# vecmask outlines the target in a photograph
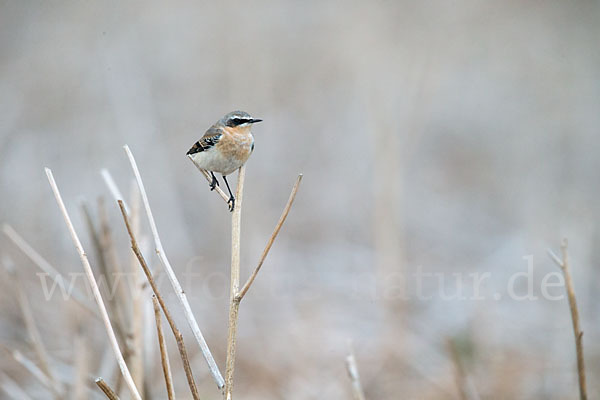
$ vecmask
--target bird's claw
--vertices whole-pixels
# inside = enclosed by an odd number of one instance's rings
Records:
[[[228,203],[229,207],[229,211],[232,212],[233,212],[235,205],[235,199],[232,195],[232,197],[230,197],[227,203]]]

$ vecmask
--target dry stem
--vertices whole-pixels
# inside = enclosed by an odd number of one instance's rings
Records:
[[[580,327],[580,323],[574,288],[570,268],[568,253],[568,243],[567,239],[563,239],[561,246],[562,260],[558,257],[550,250],[547,251],[553,260],[561,269],[565,278],[569,304],[572,318],[572,322],[575,339],[577,359],[577,368],[578,372],[580,396],[581,400],[587,400],[586,380],[582,338],[583,336],[583,332]]]
[[[303,175],[300,173],[293,187],[286,205],[274,230],[267,244],[255,269],[237,296],[242,299],[245,295],[254,281],[266,258],[279,232],[287,217],[295,199],[298,189],[302,179]]]
[[[91,266],[72,223],[50,169],[46,168],[46,173],[55,197],[73,241],[79,255],[101,315],[111,344],[123,376],[133,396],[137,400],[141,400],[141,397],[134,383],[129,370],[125,362],[113,329],[104,303],[92,271]]]
[[[97,385],[103,392],[109,400],[119,400],[119,398],[117,395],[110,387],[102,378],[97,378],[95,382]]]
[[[4,223],[2,229],[4,234],[40,269],[54,280],[60,288],[63,293],[67,292],[65,285],[66,279],[46,260],[21,236],[8,224]],[[68,297],[88,312],[96,317],[100,318],[100,316],[96,310],[89,306],[84,296],[76,286],[71,294],[73,295]]]
[[[26,392],[10,377],[4,373],[0,373],[0,383],[1,381],[0,387],[4,392],[12,398],[22,400],[32,400]]]
[[[245,168],[243,165],[239,170],[237,187],[235,196],[236,201],[232,216],[231,263],[230,298],[229,323],[227,349],[226,368],[225,389],[224,396],[226,400],[231,400],[232,396],[236,349],[237,327],[240,301],[241,297],[238,296],[240,280],[240,243],[241,221],[241,212],[243,201],[243,191],[245,176]]]
[[[32,344],[42,370],[53,385],[52,389],[53,395],[57,398],[61,398],[61,388],[50,365],[48,353],[41,338],[41,334],[37,326],[31,305],[27,296],[23,288],[21,280],[15,269],[13,262],[7,255],[2,260],[5,269],[11,277],[18,294],[18,300],[28,334],[30,340]]]
[[[187,351],[185,347],[182,334],[176,326],[166,305],[159,291],[156,283],[139,248],[126,213],[123,202],[119,200],[119,204],[127,230],[131,240],[131,246],[150,284],[167,320],[176,339],[178,347],[183,363],[185,372],[192,395],[195,400],[199,400],[199,397],[188,358]]]
[[[223,378],[197,323],[185,294],[165,254],[150,207],[147,195],[135,159],[128,146],[126,144],[124,148],[129,160],[137,182],[155,243],[155,250],[168,276],[172,286],[180,302],[183,307],[185,316],[192,331],[199,345],[203,355],[208,365],[212,375],[219,388],[223,388],[224,384]]]
[[[51,390],[53,393],[54,397],[60,399],[62,390],[50,365],[48,353],[41,338],[41,335],[34,318],[30,302],[22,287],[20,280],[15,273],[15,282],[18,292],[19,302],[27,330],[42,370],[48,378],[51,384]]]
[[[350,379],[352,384],[353,395],[355,400],[365,400],[365,396],[360,379],[357,366],[356,360],[353,349],[351,344],[349,344],[349,353],[346,358],[346,368]]]
[[[152,298],[154,308],[157,332],[158,339],[161,357],[161,361],[168,397],[169,400],[175,400],[175,395],[173,386],[171,370],[169,361],[165,339],[163,333],[161,320],[160,307],[155,294]]]

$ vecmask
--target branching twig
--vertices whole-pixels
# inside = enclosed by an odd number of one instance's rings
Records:
[[[104,380],[100,377],[98,378],[97,378],[95,382],[97,385],[103,392],[109,400],[119,400],[119,398],[117,395]]]
[[[161,320],[160,307],[155,294],[152,298],[155,314],[156,326],[159,345],[161,357],[161,361],[168,397],[169,400],[175,400],[175,395],[173,386],[171,370],[168,355],[165,339],[163,333]]]
[[[223,388],[224,384],[223,378],[196,321],[186,296],[165,254],[150,207],[147,195],[136,163],[132,153],[126,144],[124,148],[127,154],[137,182],[155,243],[155,250],[167,274],[178,299],[183,307],[185,316],[196,339],[213,377],[219,388]]]
[[[93,274],[89,261],[86,255],[72,223],[50,169],[46,168],[46,173],[55,197],[73,241],[79,255],[101,315],[112,347],[123,376],[133,396],[137,400],[141,400],[141,397],[134,383],[129,370],[125,362],[114,332],[96,281]]]
[[[231,400],[233,388],[233,379],[235,363],[237,330],[240,303],[250,288],[262,266],[280,230],[288,215],[294,200],[300,183],[302,178],[302,174],[299,175],[293,188],[287,203],[277,224],[262,254],[257,266],[240,291],[240,243],[241,221],[241,212],[243,196],[243,190],[245,175],[245,168],[243,165],[239,170],[238,179],[238,183],[235,197],[236,203],[232,216],[232,241],[230,297],[229,323],[227,349],[226,374],[224,399]]]
[[[286,219],[293,204],[295,197],[303,176],[301,173],[297,179],[293,187],[286,205],[274,230],[267,244],[255,269],[243,287],[237,295],[241,301],[254,281],[266,258],[282,226]]]
[[[580,327],[580,323],[574,288],[570,268],[568,253],[568,243],[567,239],[563,239],[561,246],[562,260],[549,249],[548,250],[548,254],[552,259],[561,269],[565,278],[566,287],[568,295],[568,299],[572,318],[572,322],[576,346],[577,362],[577,366],[579,381],[580,400],[587,400],[587,395],[585,369],[582,338],[583,336],[583,332]]]
[[[349,353],[346,357],[346,368],[350,379],[352,384],[353,395],[355,400],[365,400],[365,396],[360,379],[357,366],[356,360],[353,349],[351,344],[349,344]]]
[[[131,240],[131,246],[150,284],[177,341],[178,347],[183,363],[185,372],[192,395],[195,400],[199,400],[199,396],[193,376],[184,342],[183,337],[176,325],[159,291],[156,283],[139,248],[133,232],[122,201],[119,201],[119,204],[127,230]]]

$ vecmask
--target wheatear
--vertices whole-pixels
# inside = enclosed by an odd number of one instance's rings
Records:
[[[208,129],[202,138],[194,144],[187,154],[198,167],[210,172],[212,179],[210,187],[213,191],[219,184],[213,172],[221,173],[230,195],[228,203],[230,211],[234,211],[235,199],[227,181],[226,176],[238,169],[247,161],[254,148],[254,140],[251,130],[252,125],[263,120],[254,118],[244,111],[234,111],[227,114]]]

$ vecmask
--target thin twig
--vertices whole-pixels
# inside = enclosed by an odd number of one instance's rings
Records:
[[[177,327],[159,291],[156,283],[139,248],[133,232],[122,201],[119,201],[119,204],[127,230],[131,240],[131,246],[150,284],[177,341],[178,347],[183,363],[185,372],[192,395],[195,400],[199,400],[199,396],[196,385],[194,380],[182,334]]]
[[[240,244],[241,222],[241,213],[243,202],[243,192],[245,176],[245,166],[239,168],[237,188],[235,197],[236,201],[232,216],[231,230],[232,234],[231,245],[231,270],[230,293],[230,303],[228,332],[225,385],[224,398],[228,400],[232,399],[234,369],[235,365],[236,349],[237,330],[240,300],[242,298],[238,296],[240,281]]]
[[[204,176],[209,183],[213,182],[212,181],[212,178],[209,173],[205,170],[199,167],[194,161],[191,155],[188,155],[188,157],[196,167]],[[229,201],[229,197],[219,186],[215,186],[215,190],[226,203],[230,202]]]
[[[103,392],[109,400],[119,400],[119,398],[117,395],[104,380],[100,377],[98,378],[97,378],[95,382],[97,385]]]
[[[353,395],[355,400],[365,400],[365,396],[360,379],[358,371],[357,364],[353,348],[351,343],[349,343],[349,353],[346,357],[346,367],[352,386]]]
[[[59,272],[46,260],[21,236],[10,225],[5,223],[2,228],[4,234],[41,270],[55,281],[63,293],[68,293],[65,286],[66,278]],[[72,300],[88,312],[96,317],[100,318],[99,313],[89,305],[86,300],[86,296],[81,293],[78,288],[74,287],[69,300]]]
[[[568,243],[567,239],[563,239],[561,246],[562,260],[558,257],[549,249],[548,253],[552,259],[561,269],[565,278],[569,304],[572,318],[572,322],[575,339],[577,360],[577,366],[579,382],[580,400],[586,400],[587,398],[585,368],[582,337],[583,337],[583,332],[580,327],[580,323],[573,282],[570,270],[570,266],[568,252]]]
[[[79,255],[101,315],[111,344],[123,376],[133,396],[137,400],[141,400],[141,397],[136,387],[129,370],[125,362],[113,329],[103,300],[101,295],[90,264],[64,204],[60,193],[50,169],[46,168],[45,170],[55,197],[73,241]]]
[[[208,365],[211,373],[219,389],[224,388],[224,381],[222,376],[194,316],[186,296],[165,254],[150,207],[147,195],[135,159],[128,146],[126,144],[124,148],[129,160],[137,182],[155,243],[155,250],[167,274],[178,299],[183,307],[185,316],[197,342]]]
[[[264,262],[276,238],[290,211],[303,176],[300,173],[293,187],[286,205],[274,230],[267,244],[255,269],[243,287],[237,295],[241,301],[254,281]]]
[[[172,375],[169,361],[165,338],[164,337],[162,327],[160,310],[160,306],[155,294],[152,298],[155,314],[157,333],[161,357],[161,361],[168,397],[169,400],[175,400],[175,394],[172,379]]]

